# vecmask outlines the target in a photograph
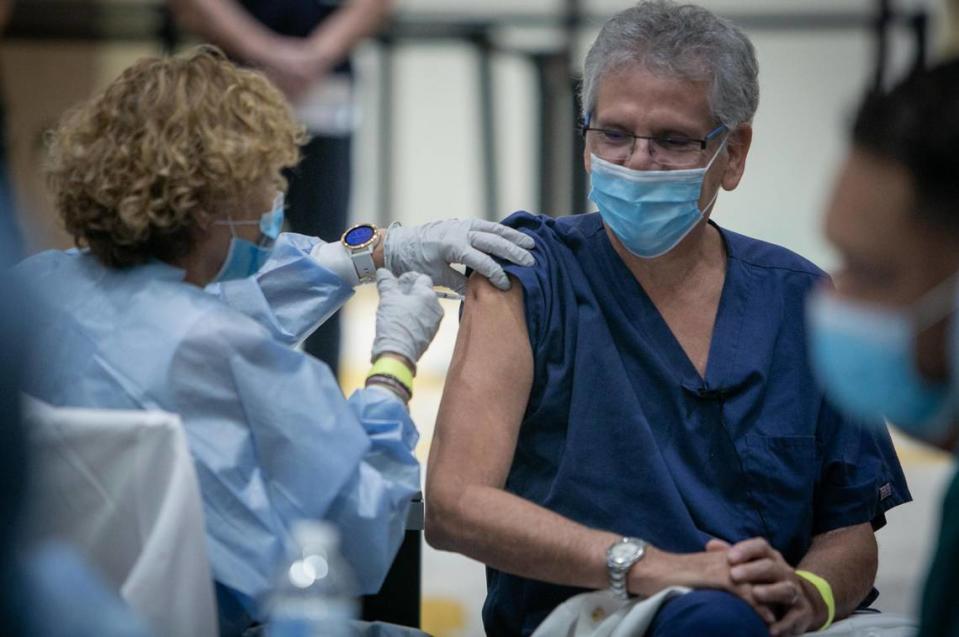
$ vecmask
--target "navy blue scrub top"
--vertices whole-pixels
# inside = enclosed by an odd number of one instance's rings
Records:
[[[783,248],[720,229],[727,251],[727,273],[714,329],[705,380],[700,376],[648,296],[613,249],[598,213],[553,219],[519,211],[504,222],[535,238],[535,267],[505,266],[523,287],[527,325],[534,358],[534,379],[506,490],[592,528],[643,538],[667,552],[698,552],[714,537],[733,542],[762,535],[795,566],[808,550],[813,536],[830,530],[871,521],[876,529],[885,524],[884,511],[912,499],[886,428],[848,421],[826,404],[809,368],[805,346],[804,302],[809,291],[828,277],[810,262]],[[489,635],[529,635],[553,608],[579,590],[533,581],[488,568],[488,595],[482,615]]]

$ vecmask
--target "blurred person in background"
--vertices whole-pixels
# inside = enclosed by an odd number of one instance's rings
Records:
[[[323,518],[340,527],[344,553],[358,575],[363,594],[377,591],[402,540],[410,497],[420,489],[419,466],[413,452],[419,434],[407,411],[416,363],[434,336],[443,314],[430,281],[461,289],[465,278],[449,265],[460,262],[508,286],[504,270],[487,254],[529,264],[531,241],[516,231],[489,222],[448,220],[409,228],[357,226],[336,243],[283,232],[282,169],[295,164],[303,134],[282,94],[260,72],[236,67],[217,48],[201,47],[170,58],[144,58],[129,68],[100,93],[67,114],[51,137],[48,177],[60,216],[82,249],[37,253],[14,268],[37,295],[40,308],[31,326],[38,343],[25,382],[26,393],[55,406],[112,409],[159,409],[180,415],[196,465],[203,501],[210,559],[217,589],[221,634],[238,634],[262,617],[261,607],[292,524],[301,518]],[[365,387],[346,400],[328,366],[293,347],[346,302],[356,285],[375,278],[380,293],[371,371]]]
[[[13,188],[9,170],[9,154],[6,109],[6,97],[3,93],[4,84],[0,75],[0,234],[5,235],[9,238],[0,248],[7,251],[12,255],[21,255],[21,250],[19,238],[20,233],[15,211]],[[7,27],[14,5],[13,0],[0,0],[0,38]]]
[[[284,93],[294,106],[298,118],[308,131],[309,138],[302,147],[300,163],[284,172],[289,184],[287,195],[289,230],[328,241],[336,241],[348,220],[352,170],[351,141],[358,119],[353,97],[353,71],[349,56],[356,45],[379,28],[389,13],[391,0],[170,0],[171,6],[183,25],[206,40],[222,48],[235,59],[264,71]],[[334,316],[307,338],[303,349],[330,365],[336,376],[338,368],[341,332],[339,318]]]
[[[813,363],[826,393],[836,405],[854,417],[881,423],[883,416],[906,433],[955,454],[959,433],[959,59],[955,59],[913,74],[887,93],[869,95],[860,107],[852,131],[852,145],[838,178],[825,218],[825,233],[842,258],[834,291],[822,290],[809,308],[810,342]],[[921,637],[959,636],[959,478],[954,478],[945,496],[938,544],[922,596]]]
[[[745,173],[759,99],[758,66],[753,45],[738,27],[699,6],[658,0],[640,3],[609,19],[586,56],[583,89],[585,164],[599,212],[558,218],[519,212],[503,222],[536,238],[535,267],[505,267],[517,284],[505,293],[472,278],[429,456],[426,537],[437,548],[459,551],[490,566],[483,620],[490,635],[528,635],[561,603],[587,588],[645,597],[674,586],[694,588],[659,607],[647,633],[651,637],[698,635],[792,635],[825,627],[873,601],[878,555],[875,531],[885,524],[885,511],[911,499],[888,432],[844,417],[825,400],[806,357],[804,307],[809,293],[829,278],[821,269],[790,250],[729,231],[714,222],[713,207],[723,190],[735,190]]]

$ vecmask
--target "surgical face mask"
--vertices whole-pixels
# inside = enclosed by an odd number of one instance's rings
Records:
[[[278,193],[274,200],[272,209],[262,215],[258,221],[235,221],[231,219],[213,222],[219,225],[229,225],[232,236],[228,252],[225,260],[214,280],[216,282],[245,278],[254,274],[265,264],[272,252],[275,241],[281,232],[284,220],[284,197],[282,193]],[[255,243],[237,236],[234,226],[258,224],[261,232],[261,240]]]
[[[598,207],[603,220],[630,253],[642,258],[656,258],[674,249],[703,218],[718,196],[718,192],[701,212],[698,204],[706,174],[726,144],[726,137],[705,167],[696,169],[636,171],[607,161],[591,154],[591,191],[589,197]]]
[[[930,382],[921,375],[915,361],[915,334],[934,324],[955,311],[959,300],[955,293],[959,279],[958,274],[936,287],[909,309],[893,310],[843,300],[824,290],[814,294],[807,309],[811,362],[827,396],[839,409],[857,418],[879,422],[884,417],[910,435],[933,442],[941,441],[949,431],[950,419],[956,414],[957,384]],[[959,358],[959,332],[954,318],[951,331],[953,359]],[[952,373],[957,374],[954,359]]]

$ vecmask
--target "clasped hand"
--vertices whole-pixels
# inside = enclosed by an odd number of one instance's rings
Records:
[[[731,591],[737,593],[753,606],[770,627],[770,634],[774,637],[782,635],[800,635],[821,626],[825,620],[817,591],[797,575],[793,567],[764,538],[753,538],[732,545],[720,540],[712,540],[706,545],[707,552],[724,556],[729,568],[729,578],[737,590]]]
[[[776,637],[784,635],[797,635],[819,627],[825,620],[824,605],[818,599],[818,592],[795,574],[794,570],[777,551],[761,538],[755,538],[732,545],[720,540],[713,540],[708,543],[704,552],[685,554],[667,553],[651,547],[647,549],[647,555],[630,574],[629,591],[645,596],[651,595],[669,586],[680,586],[723,590],[740,597],[751,606],[770,628],[770,634]]]

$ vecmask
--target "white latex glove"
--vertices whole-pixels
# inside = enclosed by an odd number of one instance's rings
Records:
[[[372,356],[374,361],[380,354],[388,352],[401,355],[414,364],[418,361],[436,335],[443,313],[430,279],[427,275],[410,272],[397,277],[387,270],[382,268],[375,274],[380,299],[376,314],[376,335],[374,340]]]
[[[430,276],[435,284],[447,287],[461,294],[465,292],[466,278],[449,265],[454,263],[463,264],[488,278],[493,285],[504,290],[510,289],[510,282],[502,268],[490,255],[505,259],[518,265],[529,266],[536,262],[528,251],[536,245],[531,237],[499,223],[476,219],[470,220],[450,219],[407,228],[395,224],[388,227],[384,248],[385,267],[397,275],[409,272],[421,272]]]

